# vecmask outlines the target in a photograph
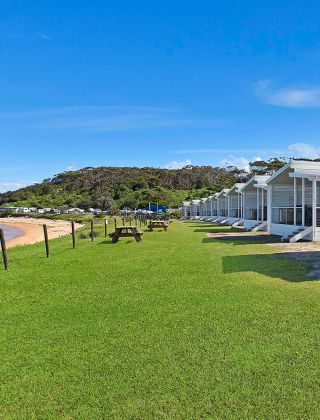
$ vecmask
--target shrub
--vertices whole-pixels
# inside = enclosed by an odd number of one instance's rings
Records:
[[[98,219],[102,219],[105,218],[105,214],[103,213],[98,213],[100,214],[95,214],[94,217]]]
[[[81,238],[79,239],[87,239],[92,237],[92,236],[91,232],[85,233],[87,232],[81,232],[79,237]],[[93,231],[93,237],[97,237],[99,236],[99,232],[97,231]]]
[[[6,210],[1,212],[0,213],[0,217],[8,217],[13,215],[14,214],[13,210]]]

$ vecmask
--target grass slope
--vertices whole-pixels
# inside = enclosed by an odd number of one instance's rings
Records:
[[[51,241],[52,258],[45,260],[43,244],[10,250],[10,272],[0,271],[1,322],[0,327],[0,417],[5,418],[75,418],[197,418],[202,417],[255,418],[314,418],[318,416],[320,354],[319,350],[320,284],[306,279],[306,265],[284,259],[274,259],[268,255],[275,251],[253,239],[240,241],[208,239],[206,232],[220,229],[204,224],[174,222],[167,232],[145,232],[141,245],[125,238],[115,245],[101,237],[93,244],[86,240],[79,240],[77,250],[70,250],[70,237]]]

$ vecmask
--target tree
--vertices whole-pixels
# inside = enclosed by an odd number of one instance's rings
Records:
[[[276,157],[266,160],[268,161],[260,160],[255,161],[249,163],[251,173],[255,175],[271,175],[286,164],[288,160],[286,158],[282,157]]]
[[[89,199],[84,199],[77,202],[76,206],[86,211],[89,211],[90,207],[91,209],[93,205],[93,201]]]
[[[98,208],[102,210],[108,210],[114,203],[114,201],[112,197],[108,194],[104,194],[98,195],[98,194],[94,196],[94,205]]]
[[[114,204],[113,204],[108,211],[109,215],[111,216],[115,216],[120,215],[120,210],[118,206]]]

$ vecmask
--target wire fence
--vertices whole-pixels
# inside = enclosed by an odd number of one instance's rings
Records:
[[[50,258],[53,255],[57,255],[68,250],[75,249],[88,241],[84,239],[90,240],[93,244],[96,238],[102,234],[106,239],[110,237],[112,241],[112,236],[118,227],[123,226],[127,226],[141,228],[148,226],[148,216],[143,214],[138,214],[133,216],[129,216],[117,217],[115,216],[103,219],[92,219],[77,231],[74,221],[70,221],[70,243],[69,240],[61,242],[50,241],[50,231],[45,223],[43,226],[43,241],[37,244],[38,246],[29,248],[31,252],[28,257],[34,257],[39,256],[39,250],[46,258]],[[0,241],[3,266],[4,270],[10,270],[11,252],[11,248],[8,249],[4,233],[4,231],[0,228]],[[13,256],[17,254],[16,252],[12,252]]]

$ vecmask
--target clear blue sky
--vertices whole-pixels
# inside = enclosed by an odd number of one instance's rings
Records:
[[[102,165],[178,167],[186,163],[219,165],[228,162],[244,166],[255,157],[264,158],[278,154],[288,156],[317,156],[320,145],[320,2],[316,1],[188,1],[164,0],[160,1],[56,0],[0,0],[0,152],[2,156],[0,170],[0,191],[42,179],[68,169]]]

